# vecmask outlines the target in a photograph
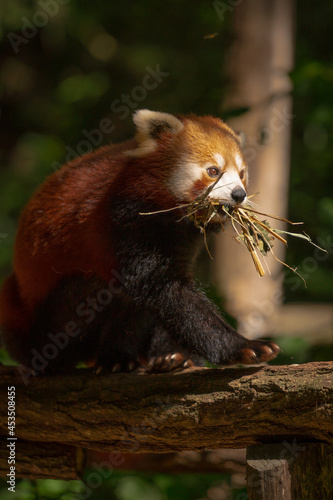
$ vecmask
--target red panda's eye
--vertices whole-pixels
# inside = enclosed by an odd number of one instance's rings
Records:
[[[239,175],[241,180],[243,180],[245,176],[245,169],[242,169]]]
[[[209,167],[208,169],[207,167],[207,172],[209,176],[214,178],[219,176],[220,172],[220,170],[218,168],[214,167]]]

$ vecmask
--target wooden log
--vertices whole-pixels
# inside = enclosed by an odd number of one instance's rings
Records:
[[[322,443],[297,443],[295,439],[293,443],[267,444],[250,446],[247,451],[247,474],[248,500],[297,500],[312,499],[331,500],[333,492],[333,446]]]
[[[53,443],[28,442],[18,441],[15,450],[15,475],[20,478],[39,479],[45,479],[49,478],[67,480],[79,478],[83,472],[85,464],[84,457],[85,455],[82,449]],[[8,449],[5,445],[0,448],[0,476],[6,477],[9,471],[8,456]]]
[[[2,415],[7,415],[7,403],[6,396],[8,386],[15,386],[16,396],[16,429],[15,434],[19,441],[53,443],[99,450],[108,450],[126,453],[191,451],[224,448],[241,448],[253,444],[287,440],[332,442],[333,429],[332,416],[332,389],[333,362],[323,362],[292,366],[262,366],[239,369],[216,369],[194,368],[182,372],[147,376],[135,374],[107,374],[98,376],[88,369],[75,370],[70,374],[31,377],[26,386],[16,368],[3,367],[0,371],[0,410]],[[7,419],[2,419],[0,423],[0,436],[8,436]]]

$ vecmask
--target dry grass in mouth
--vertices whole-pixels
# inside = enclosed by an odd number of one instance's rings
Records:
[[[298,272],[277,258],[272,249],[274,238],[287,245],[287,241],[281,234],[285,233],[308,239],[311,242],[310,238],[302,234],[294,233],[287,233],[281,230],[272,228],[267,218],[270,218],[294,225],[303,224],[301,223],[293,223],[279,216],[272,216],[255,210],[249,206],[236,206],[222,205],[216,200],[205,200],[205,204],[193,202],[189,208],[187,216],[200,230],[203,233],[207,250],[210,255],[206,239],[206,226],[214,220],[221,224],[223,230],[225,230],[224,223],[229,220],[235,233],[231,236],[246,247],[250,254],[259,276],[265,276],[265,270],[262,263],[269,252],[281,263],[293,271]],[[264,220],[259,219],[258,215],[265,216]],[[268,263],[265,264],[269,273]]]
[[[148,215],[182,209],[187,212],[180,220],[187,218],[193,222],[196,227],[200,230],[204,237],[205,244],[208,254],[212,257],[207,244],[206,231],[207,226],[212,223],[219,223],[225,232],[224,223],[229,220],[235,233],[230,235],[231,236],[246,247],[252,258],[256,270],[261,277],[265,275],[264,263],[269,274],[271,273],[265,258],[270,251],[276,260],[299,276],[303,281],[306,287],[305,279],[297,272],[297,268],[293,268],[278,258],[275,254],[272,248],[275,239],[287,245],[287,241],[284,236],[290,236],[299,238],[305,240],[314,246],[327,253],[327,251],[315,244],[306,233],[295,233],[273,228],[270,224],[267,219],[271,219],[279,221],[292,225],[300,225],[304,222],[292,222],[282,217],[273,215],[266,214],[253,208],[249,205],[239,206],[222,205],[220,201],[207,197],[214,188],[219,179],[207,189],[205,193],[200,196],[190,203],[177,206],[169,209],[156,212],[142,213],[139,215]],[[264,217],[264,220],[259,219],[258,215]]]

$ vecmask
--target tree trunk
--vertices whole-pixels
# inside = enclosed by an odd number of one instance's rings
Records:
[[[290,0],[253,0],[245,2],[240,2],[233,12],[235,41],[229,56],[230,93],[224,107],[232,111],[244,108],[249,111],[228,120],[230,124],[235,130],[244,131],[247,137],[244,152],[248,160],[250,175],[249,194],[255,194],[253,201],[266,213],[285,217],[287,213],[290,145],[292,113],[292,100],[290,94],[292,87],[288,74],[293,67],[294,39],[293,21],[294,17],[294,2]],[[255,338],[268,333],[267,320],[281,303],[283,298],[281,265],[271,254],[267,261],[272,274],[262,278],[258,276],[248,252],[244,247],[222,233],[217,240],[214,277],[218,290],[225,299],[226,310],[238,319],[238,330],[249,337]],[[274,246],[274,252],[280,260],[284,258],[285,249],[282,243],[277,242]],[[282,228],[280,223],[273,220],[275,228]],[[228,232],[233,233],[229,227]]]

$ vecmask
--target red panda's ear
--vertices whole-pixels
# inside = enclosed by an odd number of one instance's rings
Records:
[[[133,116],[133,120],[137,128],[137,133],[142,133],[153,138],[157,138],[163,131],[168,131],[174,133],[180,132],[183,128],[183,123],[179,119],[172,115],[167,113],[151,111],[146,109],[138,110]]]
[[[138,144],[138,147],[128,152],[129,156],[143,156],[155,150],[157,146],[157,142],[156,141],[163,132],[169,132],[173,134],[179,133],[184,128],[183,124],[179,119],[172,115],[167,113],[151,111],[146,109],[138,110],[133,116],[133,120],[136,126],[137,130],[135,138]]]

